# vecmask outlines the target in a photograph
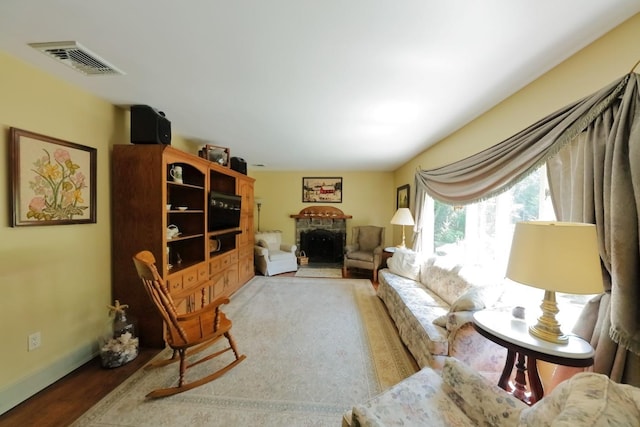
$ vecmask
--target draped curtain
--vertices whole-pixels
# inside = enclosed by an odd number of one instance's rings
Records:
[[[640,222],[640,98],[638,86],[640,75],[629,73],[598,91],[553,113],[513,136],[488,149],[460,161],[435,169],[418,171],[415,177],[416,199],[416,242],[421,241],[419,225],[424,217],[423,203],[427,195],[446,203],[458,205],[466,204],[493,197],[510,188],[542,164],[547,163],[552,200],[558,220],[596,223],[606,292],[587,306],[577,326],[581,334],[596,347],[596,363],[594,370],[611,375],[613,379],[635,383],[637,379],[630,379],[630,366],[636,366],[640,352],[640,243],[638,229]]]

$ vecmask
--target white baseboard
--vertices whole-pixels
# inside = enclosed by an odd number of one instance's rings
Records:
[[[78,349],[62,358],[15,383],[9,385],[0,390],[0,415],[8,411],[22,402],[89,361],[97,355],[95,345],[89,344]]]

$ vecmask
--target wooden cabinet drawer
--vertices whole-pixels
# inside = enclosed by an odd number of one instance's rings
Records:
[[[230,265],[231,261],[231,259],[230,254],[225,254],[220,257],[221,259],[221,269],[225,269],[226,268]]]
[[[197,280],[200,281],[205,280],[209,278],[209,269],[206,264],[197,267]]]
[[[188,271],[183,274],[183,289],[187,289],[193,286],[198,283],[198,270],[194,269],[189,271]]]
[[[167,279],[168,287],[170,293],[180,292],[183,288],[183,276],[181,275],[175,275]]]
[[[209,263],[209,272],[210,276],[212,276],[219,272],[222,268],[222,256],[219,255],[219,256],[212,257]]]

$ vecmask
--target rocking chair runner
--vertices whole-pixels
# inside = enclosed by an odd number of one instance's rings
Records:
[[[148,251],[141,251],[133,257],[134,264],[148,294],[165,322],[167,343],[173,350],[172,358],[153,363],[149,366],[163,366],[179,360],[180,364],[178,385],[174,387],[158,389],[151,392],[146,396],[152,398],[170,396],[196,387],[216,379],[245,359],[246,355],[239,355],[234,341],[230,333],[232,323],[219,308],[230,301],[227,297],[219,298],[198,310],[184,314],[178,314],[172,299],[155,265],[155,259],[152,253]],[[191,382],[185,382],[184,376],[187,369],[225,353],[230,350],[234,352],[235,360],[210,375]],[[205,349],[223,337],[227,339],[228,347],[190,363],[187,363],[186,358]]]

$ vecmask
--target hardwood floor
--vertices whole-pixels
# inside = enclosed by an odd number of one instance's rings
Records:
[[[137,358],[125,365],[114,369],[105,369],[101,367],[100,359],[96,358],[77,369],[50,386],[0,416],[0,427],[32,426],[45,427],[59,427],[68,426],[101,399],[157,354],[159,353],[160,349],[141,349]]]
[[[126,365],[113,369],[105,369],[101,367],[100,359],[96,358],[72,372],[53,384],[4,414],[0,416],[0,427],[36,426],[41,427],[63,427],[69,425],[152,358],[159,353],[160,349],[141,349],[138,357]],[[365,271],[351,270],[346,278],[358,278],[371,279],[371,271]],[[294,276],[295,272],[281,274],[283,276]],[[372,284],[377,288],[377,283]]]

